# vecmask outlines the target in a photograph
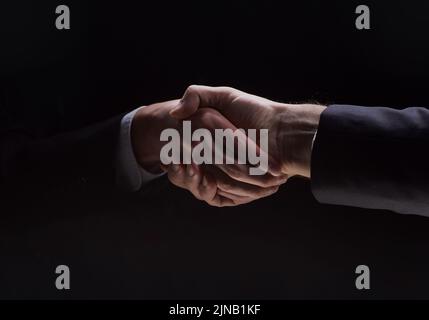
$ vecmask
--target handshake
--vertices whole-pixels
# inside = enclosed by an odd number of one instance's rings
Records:
[[[133,119],[131,130],[131,142],[136,159],[140,166],[151,173],[167,172],[169,180],[175,185],[188,190],[198,199],[218,207],[240,205],[273,194],[290,177],[298,175],[310,178],[310,166],[312,145],[324,106],[307,104],[283,104],[227,87],[193,86],[188,87],[182,99],[153,104],[139,109]]]

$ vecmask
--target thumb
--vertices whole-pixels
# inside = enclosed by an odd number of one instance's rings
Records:
[[[189,117],[196,112],[201,105],[200,92],[201,91],[200,86],[192,86],[188,87],[178,105],[170,111],[170,115],[174,118],[181,120]]]
[[[238,92],[238,90],[227,87],[215,87],[196,85],[190,85],[187,89],[184,95],[177,106],[172,110],[170,111],[170,115],[175,118],[181,120],[190,116],[198,110],[198,108],[207,107],[214,108],[221,112],[230,104],[231,94]]]

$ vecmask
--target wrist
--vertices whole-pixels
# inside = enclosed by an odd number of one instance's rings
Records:
[[[160,151],[163,145],[163,144],[160,140],[161,131],[167,128],[177,128],[177,121],[169,116],[169,111],[177,105],[177,100],[160,103],[154,104],[139,109],[134,116],[131,127],[131,142],[136,160],[143,169],[151,173],[156,174],[162,172],[160,168]]]
[[[318,128],[321,114],[326,108],[325,106],[310,104],[279,104],[275,106],[276,114],[277,130],[276,135],[277,145],[282,165],[282,172],[288,174],[289,176],[298,175],[310,178],[311,172],[311,155],[313,142]]]

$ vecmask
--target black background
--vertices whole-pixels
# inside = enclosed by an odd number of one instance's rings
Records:
[[[355,27],[357,1],[160,1],[153,3],[142,1],[42,1],[3,1],[0,7],[0,74],[3,86],[0,113],[4,127],[19,124],[44,136],[79,128],[146,104],[179,98],[189,84],[226,85],[275,100],[287,102],[311,101],[397,107],[427,106],[429,71],[429,3],[419,2],[365,1],[371,11],[371,30],[358,31]],[[351,208],[320,205],[313,199],[308,181],[295,178],[270,198],[236,208],[211,208],[195,200],[186,192],[170,187],[162,189],[165,179],[152,186],[149,197],[107,195],[100,200],[69,196],[65,199],[43,199],[41,206],[17,204],[16,208],[3,211],[0,238],[0,298],[223,298],[429,298],[429,222],[427,218]],[[358,291],[355,287],[355,267],[361,264],[369,265],[371,272],[371,291]],[[55,290],[55,266],[65,264],[71,268],[71,291]],[[71,30],[58,31],[55,27],[55,7],[66,3],[71,9]]]

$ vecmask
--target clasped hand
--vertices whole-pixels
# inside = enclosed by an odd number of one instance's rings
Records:
[[[181,99],[155,104],[139,109],[133,120],[131,131],[132,144],[137,161],[146,170],[155,173],[161,170],[166,171],[169,179],[174,185],[188,190],[198,199],[206,202],[210,205],[219,207],[240,205],[268,196],[276,192],[281,184],[285,183],[292,175],[310,176],[311,143],[317,128],[318,120],[324,107],[312,105],[286,105],[240,91],[233,88],[224,87],[190,86]],[[229,164],[224,163],[202,164],[161,164],[160,153],[166,142],[160,141],[160,134],[166,127],[180,130],[183,119],[191,121],[193,129],[204,128],[213,131],[217,129],[245,129],[268,130],[268,167],[264,175],[249,175],[249,163],[244,164],[237,161]],[[245,137],[248,150],[252,149],[259,154],[265,151],[259,148],[259,140]]]

